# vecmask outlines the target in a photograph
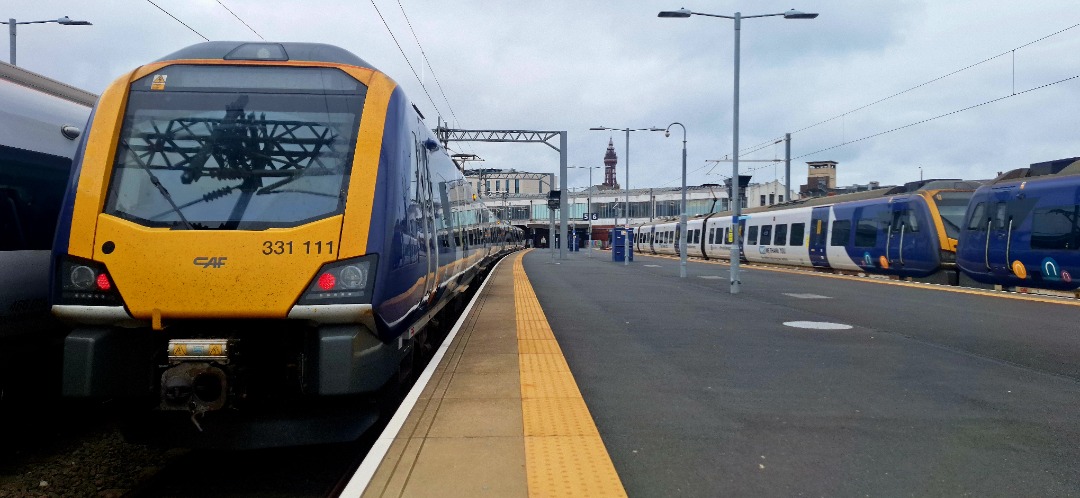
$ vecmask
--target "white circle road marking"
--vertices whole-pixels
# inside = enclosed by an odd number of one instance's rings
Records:
[[[793,321],[789,322],[784,322],[783,325],[796,328],[826,330],[845,330],[854,328],[850,325],[842,324],[838,323],[824,322],[800,321]]]

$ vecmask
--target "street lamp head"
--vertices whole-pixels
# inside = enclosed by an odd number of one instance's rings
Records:
[[[682,8],[675,11],[663,11],[659,12],[658,17],[665,18],[686,18],[690,17],[692,13],[689,9]]]
[[[592,131],[600,131],[607,130],[610,128],[604,127],[592,127],[588,129]]]
[[[85,21],[79,21],[71,20],[68,16],[64,16],[55,20],[55,22],[64,25],[92,25],[92,23]]]
[[[819,15],[816,13],[806,13],[792,9],[784,13],[784,19],[814,19]]]
[[[670,137],[670,130],[665,130],[665,137]]]

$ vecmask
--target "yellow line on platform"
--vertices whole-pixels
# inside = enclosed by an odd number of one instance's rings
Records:
[[[526,460],[526,469],[529,497],[571,496],[576,497],[626,497],[624,488],[538,301],[523,267],[521,252],[514,259],[514,291]]]

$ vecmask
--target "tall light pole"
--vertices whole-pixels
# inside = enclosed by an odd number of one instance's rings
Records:
[[[587,250],[589,259],[592,257],[591,253],[593,232],[592,230],[591,195],[594,184],[593,185],[592,170],[601,168],[598,166],[588,167],[572,166],[568,166],[568,168],[577,169],[589,169],[589,185],[587,193],[587,207],[586,212],[588,215],[588,220],[589,234],[588,241],[589,245]]]
[[[652,131],[653,128],[642,128],[638,129],[601,127],[593,127],[589,130],[598,131],[604,130],[609,131],[623,131],[626,133],[625,160],[626,166],[625,185],[624,189],[625,193],[625,211],[626,219],[625,228],[629,229],[630,210],[629,203],[629,137],[631,131]],[[624,255],[624,266],[629,265],[630,253],[630,247],[631,243],[629,239],[629,234],[627,230],[626,234],[625,247],[626,251]],[[616,227],[618,224],[618,218],[616,218]]]
[[[679,125],[683,131],[682,164],[681,212],[680,217],[680,278],[686,278],[686,272],[688,245],[687,224],[687,182],[686,161],[687,157],[686,142],[686,129],[684,125],[678,122],[673,122],[665,129],[654,128],[652,131],[664,131],[666,137],[670,137],[670,130],[672,126]]]
[[[69,17],[65,16],[60,18],[51,20],[18,22],[13,18],[9,18],[9,39],[10,61],[10,65],[16,65],[16,35],[17,25],[27,24],[50,23],[56,23],[64,25],[93,25],[89,22],[85,21],[79,21],[71,20]]]
[[[657,17],[672,18],[687,18],[693,15],[734,19],[734,77],[733,134],[732,188],[734,206],[732,220],[732,229],[735,235],[731,260],[730,293],[735,294],[739,293],[740,287],[739,274],[739,260],[741,256],[741,235],[738,222],[741,214],[740,189],[738,169],[739,111],[740,40],[741,26],[741,19],[765,17],[782,16],[786,19],[812,19],[817,17],[818,13],[804,13],[793,9],[783,13],[743,16],[738,12],[731,16],[693,12],[688,9],[683,8],[676,11],[661,11]]]

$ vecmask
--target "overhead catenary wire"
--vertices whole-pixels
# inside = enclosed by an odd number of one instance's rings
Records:
[[[793,135],[839,119],[842,119],[854,113],[884,102],[994,60],[1009,55],[1015,57],[1015,52],[1019,50],[1079,27],[1080,23],[1077,23],[982,60],[968,65],[893,94],[810,125],[798,129],[789,133]],[[844,140],[839,144],[795,157],[790,159],[800,159],[808,156],[897,131],[996,102],[1006,98],[1030,92],[1080,77],[1078,75],[1022,91],[1018,93],[1015,89],[1015,83],[1011,94],[974,105],[942,114],[929,118],[863,137],[856,140]],[[747,147],[740,151],[740,155],[750,154],[766,148],[775,143],[777,139],[771,139],[759,144]],[[747,169],[748,172],[755,171],[764,166]]]
[[[872,134],[858,139],[844,142],[836,145],[791,158],[793,159],[800,159],[811,155],[830,150],[901,130],[938,119],[966,111],[1010,98],[1022,95],[1075,79],[1080,78],[1079,74],[1018,92],[1013,93],[996,98],[980,103],[938,115],[918,121],[884,131]]]
[[[410,69],[413,73],[428,99],[437,112],[441,112],[431,96],[415,68],[409,60],[407,56],[387,22],[385,18],[381,13],[374,0],[370,0],[376,12],[405,60]]]
[[[790,133],[795,134],[844,117],[851,114],[881,103],[936,82],[950,77],[967,70],[1007,55],[1014,54],[1016,50],[1024,48],[1075,28],[1080,27],[1080,22],[1073,25],[1021,45],[980,61],[950,72],[909,88],[840,114],[796,130]]]
[[[205,36],[163,8],[155,3],[153,0],[145,0],[148,2],[190,30],[202,38],[206,41],[210,40]]]
[[[419,48],[425,62],[434,79],[443,98],[455,122],[459,121],[441,85],[441,83],[437,77],[433,68],[419,40],[410,20],[405,12],[400,0],[396,1],[409,27],[411,33]]]
[[[262,40],[265,41],[265,38],[260,34],[245,21],[241,18],[220,0],[216,0],[218,4],[226,10],[251,31]]]
[[[436,83],[440,93],[450,112],[450,114],[454,121],[456,127],[461,127],[460,122],[440,82],[414,29],[408,16],[403,7],[400,0],[397,1],[400,10],[420,51],[426,65]],[[463,143],[463,148],[468,149],[468,153],[473,153],[468,141]]]

